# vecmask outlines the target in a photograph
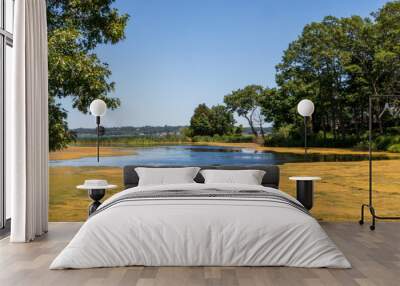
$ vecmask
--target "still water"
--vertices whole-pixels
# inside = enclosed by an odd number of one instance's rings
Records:
[[[305,162],[304,155],[291,154],[256,151],[252,149],[229,147],[199,146],[185,146],[179,145],[177,146],[134,147],[135,154],[126,156],[121,156],[101,157],[99,164],[96,157],[88,157],[70,160],[56,160],[50,161],[50,166],[72,166],[76,167],[83,166],[109,166],[122,167],[126,165],[174,165],[191,166],[214,165],[277,165],[290,162]],[[308,156],[307,161],[348,161],[367,160],[369,157],[362,155],[314,155]],[[373,159],[387,159],[383,157]]]

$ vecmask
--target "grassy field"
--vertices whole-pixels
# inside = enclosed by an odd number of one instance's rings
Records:
[[[101,142],[102,146],[110,146],[114,147],[119,146],[131,147],[144,146],[168,145],[185,144],[191,144],[194,142],[252,142],[254,137],[251,135],[229,135],[199,136],[195,136],[191,138],[184,136],[179,135],[155,136],[122,136],[118,137],[112,136],[105,136],[101,138]],[[95,146],[97,141],[95,137],[90,138],[80,138],[72,145],[81,146]]]
[[[87,167],[53,167],[49,169],[50,181],[50,192],[49,215],[49,221],[86,221],[88,205],[93,201],[87,196],[87,191],[76,189],[76,186],[83,183],[85,179],[96,179],[100,178],[108,180],[109,183],[118,185],[120,187],[107,192],[105,198],[106,198],[113,194],[122,190],[122,168]]]
[[[92,146],[89,147],[85,146],[70,146],[62,151],[50,152],[49,155],[49,160],[63,160],[78,159],[84,157],[97,157],[97,148]],[[102,146],[100,150],[100,156],[117,156],[130,155],[135,153],[133,149],[114,147],[104,147]]]
[[[288,176],[299,175],[313,175],[322,177],[322,180],[316,183],[314,208],[312,210],[313,215],[321,220],[330,221],[346,221],[359,220],[360,204],[368,202],[368,161],[356,162],[330,162],[306,163],[292,163],[281,165],[281,179],[280,189],[293,195],[295,194],[295,183],[288,180]],[[393,216],[398,215],[398,210],[400,203],[400,174],[398,171],[400,168],[400,160],[389,160],[387,161],[378,161],[374,162],[374,188],[375,204],[379,215],[389,215]]]
[[[308,175],[319,176],[324,179],[316,183],[315,202],[312,212],[314,216],[321,220],[330,221],[355,221],[359,219],[360,204],[368,201],[368,161],[357,161],[353,162],[327,162],[305,163],[288,163],[280,166],[281,170],[281,190],[293,195],[295,194],[295,183],[287,178],[296,175]],[[119,188],[108,193],[107,196],[122,190],[122,169],[106,167],[51,167],[50,172],[50,208],[49,213],[50,221],[84,221],[87,217],[87,207],[91,201],[86,192],[75,188],[75,186],[82,183],[85,179],[96,178],[105,178],[111,183],[119,185]],[[400,202],[400,158],[399,159],[374,161],[374,175],[375,203],[379,215],[397,215]],[[50,157],[61,159],[78,158],[89,154],[85,152],[95,152],[89,147],[69,147],[66,152],[54,153]],[[312,152],[335,154],[360,154],[344,149],[323,149],[311,149]],[[133,152],[132,150],[116,148],[108,148],[109,155],[120,155]],[[295,152],[300,152],[302,148],[272,148],[276,152],[284,150]],[[251,148],[256,146],[247,144],[234,144],[236,146]],[[106,150],[102,149],[103,155]],[[260,147],[263,151],[265,147]]]

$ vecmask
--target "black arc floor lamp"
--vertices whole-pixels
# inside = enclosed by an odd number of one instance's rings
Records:
[[[97,135],[97,162],[99,162],[99,139],[100,135],[103,135],[100,133],[104,133],[104,129],[100,125],[100,117],[104,116],[106,112],[107,108],[106,104],[103,100],[99,99],[95,99],[90,105],[90,111],[92,115],[96,117],[96,121],[97,127],[96,131]]]
[[[400,220],[400,217],[396,217],[378,216],[375,209],[373,205],[373,169],[372,144],[373,114],[372,108],[373,100],[380,99],[385,99],[389,100],[391,98],[396,98],[400,99],[400,95],[377,95],[369,97],[369,113],[368,111],[369,119],[369,199],[368,204],[361,204],[361,217],[358,224],[363,225],[364,223],[364,208],[368,208],[372,217],[372,223],[370,226],[370,230],[375,230],[376,219],[385,220]],[[392,110],[387,102],[384,109],[379,116],[381,116],[387,109],[392,114]]]
[[[304,143],[305,159],[307,159],[307,117],[311,117],[313,113],[315,108],[313,103],[311,100],[307,99],[304,99],[300,101],[297,106],[297,110],[300,115],[304,117]]]

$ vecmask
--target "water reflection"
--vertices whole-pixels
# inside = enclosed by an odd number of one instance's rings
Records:
[[[95,157],[89,157],[78,159],[54,161],[50,161],[50,166],[114,166],[121,167],[127,165],[199,165],[231,165],[280,164],[294,162],[322,162],[345,161],[359,161],[368,159],[368,155],[337,155],[331,154],[327,155],[309,154],[306,159],[302,154],[277,153],[261,151],[257,151],[252,149],[243,149],[235,147],[195,146],[159,146],[155,147],[151,147],[135,148],[135,154],[126,156],[102,157],[98,164]],[[374,157],[374,160],[390,159],[386,156]]]
[[[294,162],[334,162],[359,161],[368,160],[368,155],[360,155],[362,154],[353,155],[345,154],[347,155],[339,154],[308,154],[306,158],[304,155],[297,154],[293,154],[281,153],[285,156],[293,157],[297,157]],[[374,160],[387,160],[391,158],[385,155],[381,155],[379,156],[373,156]]]
[[[241,152],[245,151],[240,149],[242,148],[221,147],[205,146],[191,146],[189,147],[185,146],[187,151],[196,152]],[[169,147],[171,148],[175,148],[178,146],[173,146],[175,147]]]

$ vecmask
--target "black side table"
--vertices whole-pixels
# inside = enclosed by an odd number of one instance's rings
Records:
[[[105,193],[105,189],[89,189],[88,192],[89,197],[94,201],[89,205],[88,212],[89,216],[94,212],[97,210],[97,209],[101,204],[100,200],[104,197]]]
[[[322,180],[321,179],[320,177],[304,177],[300,176],[298,177],[289,177],[290,180],[296,181],[296,198],[306,209],[311,210],[313,206],[314,196],[314,181],[318,180]]]
[[[77,186],[77,189],[80,189],[87,190],[89,196],[93,201],[89,206],[88,210],[89,216],[97,210],[97,209],[101,204],[100,200],[103,198],[107,189],[113,189],[117,187],[116,185],[112,185],[110,184],[105,180],[85,180],[85,184]]]

